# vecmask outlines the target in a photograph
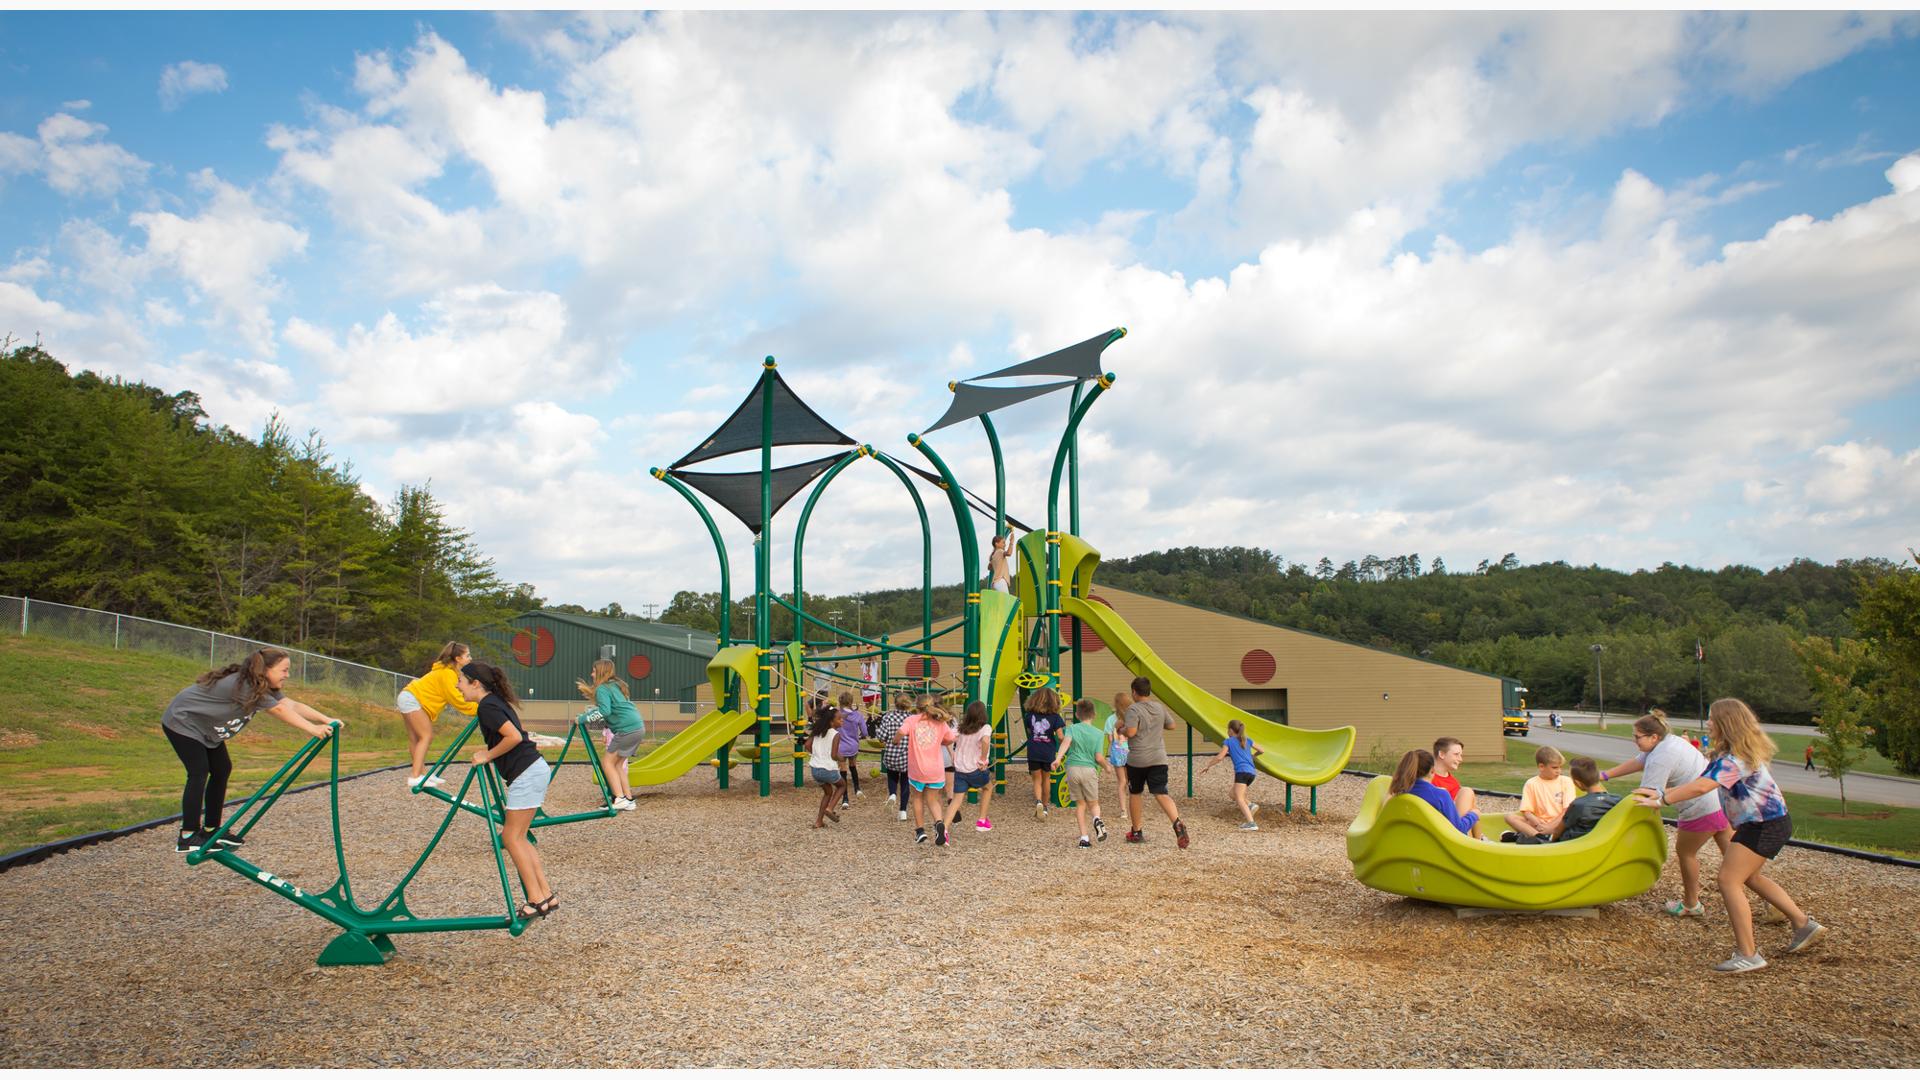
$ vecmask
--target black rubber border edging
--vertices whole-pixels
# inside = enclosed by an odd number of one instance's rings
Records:
[[[1920,869],[1920,861],[1880,853],[1848,848],[1808,840],[1788,839],[1786,845],[1878,863],[1912,869]],[[1483,794],[1499,798],[1521,799],[1519,794],[1488,789]],[[1348,769],[1343,774],[1369,779],[1384,774]],[[1662,820],[1670,828],[1675,827],[1675,822]]]
[[[24,849],[0,856],[0,873],[19,867],[43,861],[53,856],[95,844],[115,840],[181,820],[181,815],[172,815],[117,829],[100,831]],[[402,764],[369,770],[340,778],[342,780],[352,780],[408,767]],[[325,786],[334,781],[330,780],[317,782],[290,789],[285,794],[299,793]],[[224,805],[230,808],[245,803],[251,795],[227,801]]]

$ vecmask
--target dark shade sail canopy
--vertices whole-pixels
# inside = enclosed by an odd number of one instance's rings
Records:
[[[856,445],[856,440],[836,429],[796,395],[775,370],[770,379],[757,381],[755,388],[728,419],[694,449],[672,464],[670,471],[690,464],[762,447],[762,389],[770,385],[773,402],[770,446],[819,444],[824,445]]]
[[[668,471],[670,475],[706,495],[731,513],[756,534],[762,533],[765,523],[761,518],[761,472],[715,473],[682,471],[676,468]],[[770,470],[771,507],[774,514],[817,477],[852,454],[842,453]]]
[[[1100,360],[1105,348],[1126,334],[1124,329],[1116,328],[1049,354],[959,382],[954,385],[954,399],[940,419],[923,431],[930,433],[1020,402],[1072,387],[1080,382],[1102,377]],[[991,387],[976,385],[983,380],[1045,375],[1062,376],[1062,381],[1034,385]]]
[[[995,517],[994,504],[961,485],[962,495],[972,509],[992,522]],[[937,473],[900,462],[907,469],[943,490],[946,488],[946,481]],[[1031,527],[1008,514],[1004,518],[1009,525],[1024,532],[1032,531]]]

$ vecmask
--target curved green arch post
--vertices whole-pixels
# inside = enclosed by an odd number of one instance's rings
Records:
[[[1061,590],[1060,574],[1059,491],[1069,449],[1079,425],[1092,406],[1117,377],[1109,372],[1102,375],[1073,413],[1058,448],[1052,469],[1048,497],[1047,568],[1044,611],[1047,619],[1049,674],[1055,686],[1059,685]]]
[[[869,448],[861,446],[854,452],[829,468],[814,486],[805,503],[796,527],[794,543],[794,561],[792,595],[794,608],[798,611],[804,611],[803,576],[803,551],[807,526],[815,506],[833,479],[861,457],[871,453]],[[804,624],[796,621],[793,638],[804,645],[806,636]]]
[[[955,518],[960,540],[962,565],[962,582],[965,600],[963,611],[963,672],[968,700],[980,698],[980,640],[978,558],[977,537],[971,523],[959,483],[943,460],[918,433],[908,434],[908,441],[930,461],[942,477]]]
[[[713,518],[691,490],[663,469],[653,468],[649,473],[682,495],[696,511],[705,525],[714,544],[720,572],[720,589],[717,616],[719,648],[727,648],[731,643],[730,565],[724,542]],[[724,707],[725,703],[716,701],[715,708]]]
[[[906,471],[899,463],[886,454],[867,447],[868,452],[878,461],[889,469],[901,482],[913,500],[922,529],[923,543],[923,619],[921,647],[929,647],[932,634],[932,547],[930,523],[924,502]],[[922,684],[924,690],[929,681],[925,673],[927,667],[923,664]]]
[[[1069,532],[1077,536],[1081,535],[1080,508],[1080,488],[1078,464],[1078,438],[1077,427],[1070,427],[1068,434],[1068,478]],[[1083,694],[1083,650],[1080,643],[1085,630],[1076,619],[1075,626],[1077,631],[1072,652],[1071,671],[1072,698],[1078,700]],[[1070,422],[1081,404],[1084,390],[1083,384],[1075,383],[1069,409]]]

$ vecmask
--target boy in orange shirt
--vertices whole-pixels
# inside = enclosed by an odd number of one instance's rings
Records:
[[[1529,779],[1523,787],[1522,807],[1519,812],[1505,815],[1505,821],[1513,831],[1502,835],[1501,841],[1531,843],[1546,842],[1551,839],[1555,826],[1579,793],[1573,781],[1562,774],[1564,760],[1560,752],[1550,746],[1543,746],[1535,753],[1538,776]]]

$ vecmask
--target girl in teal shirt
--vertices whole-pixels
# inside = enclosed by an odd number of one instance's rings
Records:
[[[614,797],[611,805],[616,811],[635,809],[627,767],[629,762],[635,755],[644,736],[644,722],[629,697],[627,684],[614,675],[614,662],[608,658],[595,661],[591,669],[590,681],[576,681],[576,685],[584,697],[591,698],[608,725],[610,739],[602,759],[602,765]]]

